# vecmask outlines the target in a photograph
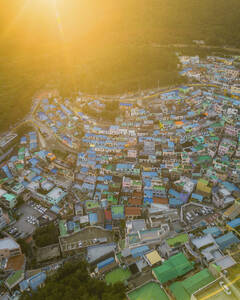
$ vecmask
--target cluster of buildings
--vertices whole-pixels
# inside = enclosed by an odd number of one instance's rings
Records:
[[[39,126],[21,137],[9,137],[0,143],[2,151],[0,170],[0,204],[2,208],[0,222],[2,230],[14,222],[15,215],[22,206],[31,206],[40,211],[37,223],[31,226],[44,226],[54,221],[59,231],[59,243],[48,251],[38,249],[42,256],[36,260],[48,266],[55,258],[79,255],[85,258],[91,266],[91,276],[105,280],[108,284],[121,281],[127,285],[127,299],[172,299],[181,300],[204,299],[205,295],[212,293],[223,299],[239,299],[239,281],[235,275],[239,274],[240,232],[240,98],[238,58],[210,57],[179,57],[184,70],[180,74],[199,80],[200,84],[184,86],[156,94],[146,99],[119,101],[119,112],[115,122],[100,121],[80,109],[87,106],[97,114],[103,110],[109,98],[91,99],[82,95],[74,99],[50,98],[41,100],[33,117]],[[42,266],[36,277],[27,276],[24,262],[18,270],[13,270],[4,282],[8,289],[22,291],[40,286],[46,278],[48,272]],[[0,240],[0,253],[3,269],[11,255],[24,256],[18,246],[19,252],[10,249],[18,244],[12,236]],[[57,144],[46,143],[46,147],[42,147],[42,141],[51,138],[63,146],[56,152]],[[28,238],[31,234],[20,232],[21,238]],[[1,242],[6,248],[1,256]],[[44,260],[46,254],[52,255]]]
[[[231,91],[234,95],[238,95],[239,91],[239,65],[240,61],[238,56],[232,57],[226,57],[208,56],[204,58],[200,58],[199,56],[179,56],[180,63],[182,64],[182,69],[180,73],[181,75],[186,76],[190,79],[204,83],[208,83],[215,84],[219,86],[223,89],[227,91]]]

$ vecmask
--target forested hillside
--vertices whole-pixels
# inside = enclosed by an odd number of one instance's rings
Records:
[[[67,263],[60,269],[53,276],[48,278],[45,286],[34,293],[25,293],[21,298],[21,300],[60,300],[58,299],[67,300],[73,299],[76,300],[113,300],[121,300],[125,299],[125,289],[123,284],[119,283],[109,286],[104,282],[89,276],[86,264],[84,262],[76,263]]]
[[[176,69],[177,60],[175,54],[176,49],[157,48],[152,45],[181,44],[188,44],[195,40],[202,40],[211,45],[228,45],[238,47],[240,43],[240,0],[232,0],[122,0],[118,1],[106,0],[67,0],[56,0],[57,7],[53,6],[54,1],[44,0],[36,0],[32,1],[18,0],[5,1],[1,0],[0,20],[0,131],[7,129],[10,124],[27,113],[32,95],[39,89],[50,83],[54,84],[66,94],[73,90],[80,90],[90,93],[116,93],[153,87],[158,83],[163,86],[180,81]]]

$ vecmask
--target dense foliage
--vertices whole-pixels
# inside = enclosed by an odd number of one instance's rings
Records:
[[[37,247],[42,247],[53,244],[58,243],[58,234],[59,236],[58,230],[54,224],[52,223],[49,224],[49,225],[41,227],[38,227],[34,233],[33,238],[35,242]]]
[[[81,1],[71,0],[57,0],[59,18],[52,6],[55,1],[43,0],[30,1],[20,0],[4,1],[1,5],[0,19],[0,131],[5,130],[29,111],[32,96],[38,89],[45,88],[48,84],[58,87],[64,95],[79,90],[90,93],[105,93],[112,94],[154,87],[158,85],[164,86],[181,81],[176,70],[177,61],[175,48],[162,48],[158,45],[177,44],[188,44],[195,40],[204,40],[207,44],[216,45],[232,45],[238,47],[240,26],[239,18],[240,0],[148,0],[123,0],[119,1],[105,0],[85,0]]]
[[[38,291],[32,294],[27,293],[22,296],[20,300],[60,300],[68,300],[72,299],[77,300],[120,300],[125,299],[125,289],[123,285],[119,283],[114,285],[107,286],[105,282],[90,277],[87,270],[87,266],[85,262],[81,262],[77,263],[69,263],[65,264],[62,268],[58,270],[56,274],[48,278],[44,287],[39,289]]]

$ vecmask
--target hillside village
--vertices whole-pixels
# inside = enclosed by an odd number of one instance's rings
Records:
[[[0,139],[0,223],[1,299],[19,299],[24,291],[35,291],[44,285],[45,280],[67,261],[77,257],[88,261],[90,275],[108,283],[123,282],[126,287],[126,296],[128,300],[143,299],[165,300],[240,299],[240,79],[240,58],[235,56],[225,57],[179,56],[179,73],[188,79],[188,84],[165,91],[140,93],[132,96],[124,95],[114,102],[110,97],[84,95],[80,92],[66,99],[56,93],[37,99],[31,117],[31,129],[21,134],[11,132]]]

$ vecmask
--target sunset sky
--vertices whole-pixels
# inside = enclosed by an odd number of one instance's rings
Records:
[[[119,33],[119,26],[121,26],[122,33],[128,28],[124,28],[124,16],[129,12],[124,12],[124,8],[119,4],[114,1],[105,1],[104,6],[101,5],[101,1],[92,0],[83,0],[79,1],[67,0],[24,0],[16,1],[15,0],[5,2],[6,4],[2,5],[0,13],[0,40],[7,42],[11,41],[19,49],[27,47],[39,48],[60,43],[72,43],[82,45],[88,47],[91,42],[97,43],[105,39],[107,33],[107,38],[114,38],[114,32],[116,29]]]

